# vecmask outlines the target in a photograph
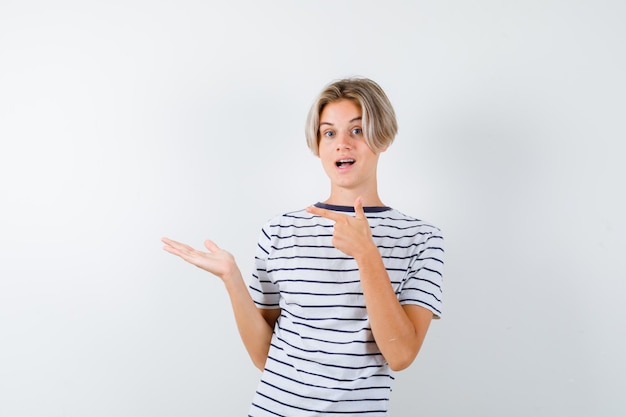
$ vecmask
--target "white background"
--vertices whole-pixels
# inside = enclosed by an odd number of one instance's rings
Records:
[[[380,191],[384,203],[441,226],[447,239],[444,319],[434,323],[415,365],[398,375],[392,398],[393,416],[576,416],[626,416],[625,237],[626,46],[626,3],[619,1],[237,1],[1,1],[0,11],[0,416],[245,416],[259,375],[241,346],[225,291],[219,280],[162,251],[160,236],[170,236],[198,247],[209,237],[234,254],[248,277],[260,226],[273,215],[326,199],[329,185],[318,160],[305,147],[303,125],[310,103],[326,82],[349,75],[369,76],[383,86],[396,108],[400,129],[396,142],[380,159]]]

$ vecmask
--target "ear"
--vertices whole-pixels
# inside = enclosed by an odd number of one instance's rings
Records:
[[[377,154],[381,154],[386,151],[389,147],[389,145],[387,145],[381,148],[376,150],[372,150],[373,152]]]

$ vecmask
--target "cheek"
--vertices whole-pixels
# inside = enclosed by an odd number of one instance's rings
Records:
[[[323,167],[326,172],[330,172],[330,170],[332,170],[335,165],[334,159],[333,157],[329,155],[321,149],[319,155],[320,161]]]
[[[327,159],[323,159],[321,160],[323,168],[327,171],[333,168],[334,167],[334,163]]]
[[[332,159],[332,157],[328,148],[329,147],[324,146],[320,146],[318,149],[318,155],[321,160],[323,164],[325,164]]]

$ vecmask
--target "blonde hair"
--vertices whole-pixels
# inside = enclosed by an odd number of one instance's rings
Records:
[[[339,100],[351,100],[360,107],[362,114],[362,125],[365,141],[373,152],[378,153],[384,151],[393,141],[397,133],[397,123],[394,110],[386,94],[378,84],[368,78],[346,78],[328,84],[317,97],[310,109],[306,119],[305,134],[308,147],[315,155],[319,157],[319,139],[320,115],[326,105]]]

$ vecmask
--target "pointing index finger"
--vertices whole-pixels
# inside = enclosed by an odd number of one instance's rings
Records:
[[[314,206],[310,206],[306,208],[306,212],[316,215],[335,221],[338,221],[344,215],[329,210]]]

